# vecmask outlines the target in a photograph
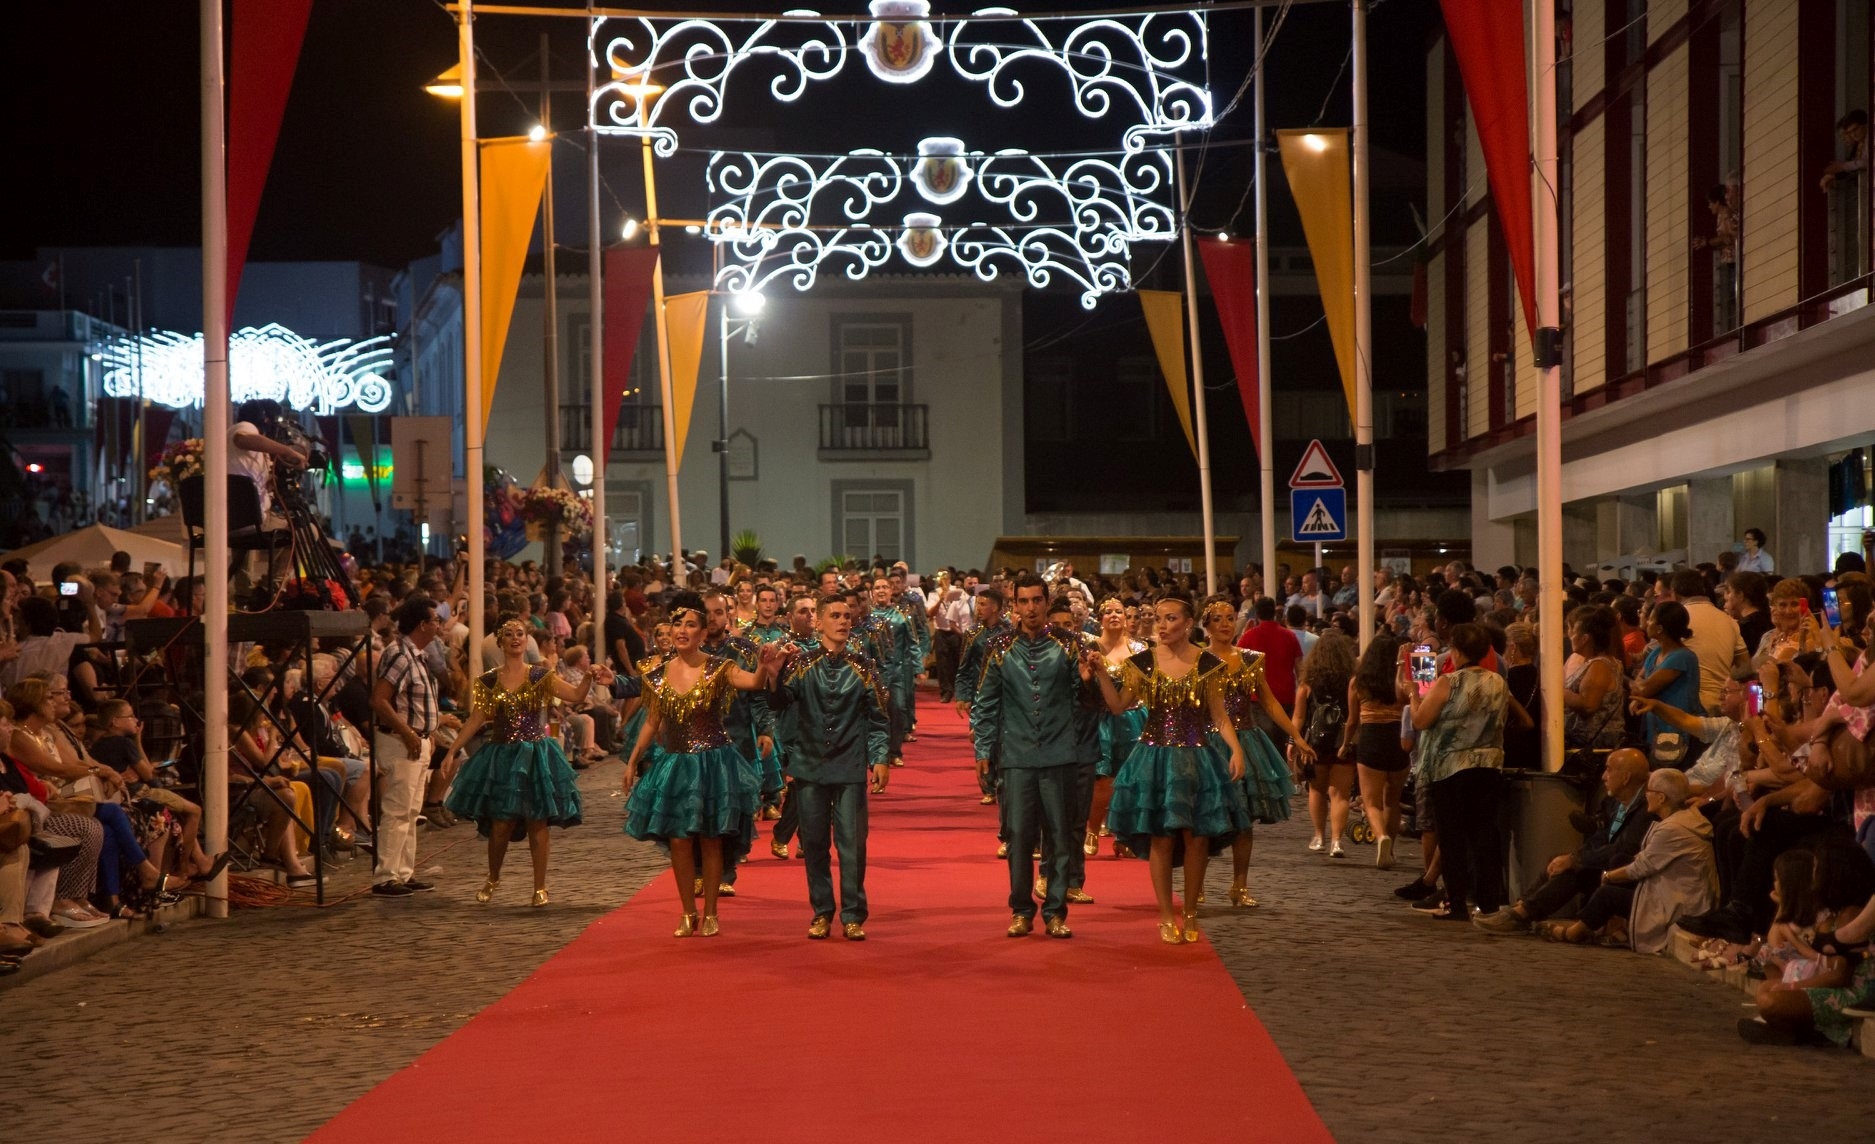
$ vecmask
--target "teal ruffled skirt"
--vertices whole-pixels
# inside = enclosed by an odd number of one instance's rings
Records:
[[[582,805],[575,774],[556,741],[547,739],[510,743],[486,743],[471,755],[456,777],[444,802],[448,810],[459,817],[474,819],[481,834],[487,836],[494,821],[543,821],[556,828],[580,824]]]
[[[1226,757],[1211,743],[1198,747],[1165,747],[1140,742],[1133,748],[1115,776],[1107,823],[1112,834],[1143,858],[1148,852],[1152,837],[1179,836],[1184,830],[1209,839],[1213,851],[1227,845],[1238,832],[1251,827],[1252,819],[1241,785],[1230,781]]]
[[[759,785],[755,769],[734,746],[724,746],[696,753],[673,754],[659,751],[654,754],[627,801],[624,833],[638,839],[664,842],[695,837],[738,838],[745,849],[754,832],[754,817],[759,807]]]
[[[1243,778],[1238,781],[1253,820],[1258,823],[1269,824],[1288,820],[1291,814],[1290,801],[1295,789],[1288,765],[1261,728],[1238,729],[1237,734],[1246,758],[1246,769]],[[1214,746],[1228,764],[1229,751],[1215,731],[1212,737]]]
[[[619,733],[619,753],[621,758],[628,759],[636,745],[638,737],[648,716],[648,705],[641,703],[633,713],[621,726]],[[650,750],[655,750],[655,743],[648,748],[647,757]]]
[[[1099,753],[1096,764],[1096,777],[1109,778],[1115,776],[1134,748],[1145,725],[1147,712],[1144,706],[1136,706],[1119,714],[1106,713],[1102,716],[1099,729]]]

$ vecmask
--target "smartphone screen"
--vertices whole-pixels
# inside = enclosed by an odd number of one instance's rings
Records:
[[[1799,598],[1798,603],[1801,615],[1807,616],[1811,614],[1811,609],[1807,598]]]
[[[1825,587],[1822,591],[1823,614],[1826,622],[1831,628],[1840,628],[1842,621],[1837,589],[1833,587]]]
[[[1413,679],[1421,695],[1427,694],[1437,677],[1436,658],[1429,645],[1421,644],[1414,648],[1411,659]]]
[[[79,593],[79,585],[71,581],[66,581],[59,584],[59,595],[67,597],[76,597]]]
[[[1746,712],[1748,716],[1757,716],[1762,713],[1763,699],[1763,686],[1761,682],[1753,680],[1749,683],[1747,689],[1747,707]]]

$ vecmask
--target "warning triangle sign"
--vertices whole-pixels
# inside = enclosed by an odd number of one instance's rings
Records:
[[[1325,487],[1344,487],[1343,478],[1319,439],[1313,439],[1309,444],[1289,481],[1290,488]]]
[[[1297,536],[1304,537],[1317,535],[1337,538],[1343,531],[1339,522],[1335,520],[1323,499],[1318,497],[1303,522],[1296,530]]]

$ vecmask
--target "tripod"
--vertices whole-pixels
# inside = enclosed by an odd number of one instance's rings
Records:
[[[356,592],[307,499],[305,485],[308,470],[276,462],[275,485],[277,506],[288,525],[294,553],[290,579],[296,586],[299,601],[316,601],[323,609],[332,610],[357,605]],[[343,604],[333,593],[334,584],[344,592]]]

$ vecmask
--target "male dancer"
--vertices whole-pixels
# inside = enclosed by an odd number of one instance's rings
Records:
[[[878,576],[871,583],[871,610],[866,619],[866,628],[878,650],[879,666],[891,703],[891,719],[890,766],[903,766],[902,749],[910,728],[912,695],[915,691],[916,663],[916,638],[908,618],[898,606],[890,577]]]
[[[804,590],[789,601],[787,647],[791,650],[812,651],[820,646],[816,625],[818,605],[816,596]],[[789,855],[789,844],[799,831],[799,807],[795,780],[790,773],[785,780],[781,812],[771,836],[770,851],[777,858],[786,859]],[[786,735],[781,735],[784,745],[784,763],[788,760],[785,753]]]
[[[780,725],[792,763],[790,807],[797,806],[813,917],[807,937],[822,940],[830,933],[834,904],[829,846],[837,847],[840,867],[840,919],[846,940],[863,941],[868,910],[864,884],[868,822],[866,782],[870,771],[872,793],[883,792],[889,779],[885,693],[876,666],[848,649],[852,615],[844,597],[824,597],[818,605],[819,643],[812,651],[793,651],[770,684],[769,701],[781,714]]]
[[[1066,892],[1070,883],[1069,853],[1080,825],[1074,820],[1076,770],[1080,749],[1076,720],[1091,673],[1082,663],[1080,638],[1052,629],[1047,620],[1047,588],[1035,574],[1024,572],[1015,581],[1016,630],[991,639],[984,651],[984,667],[972,708],[972,728],[980,776],[1000,750],[1009,852],[1011,923],[1006,932],[1009,937],[1024,937],[1033,930],[1035,873],[1032,855],[1044,833],[1062,841],[1044,864],[1049,887],[1041,910],[1049,937],[1069,939]]]
[[[1076,822],[1085,823],[1091,813],[1096,765],[1099,754],[1099,734],[1104,706],[1094,707],[1090,693],[1084,691],[1074,713],[1075,756],[1073,792]],[[1042,842],[1042,867],[1047,868],[1057,848],[1065,846],[1070,850],[1067,901],[1074,904],[1092,904],[1094,900],[1085,889],[1085,854],[1079,837],[1062,839],[1045,830]],[[1097,642],[1080,631],[1076,610],[1079,596],[1057,595],[1048,605],[1048,622],[1065,643],[1077,645],[1082,656],[1088,649],[1099,651]],[[1047,878],[1037,877],[1035,892],[1038,897],[1045,897],[1048,890]]]
[[[780,590],[770,583],[764,583],[757,586],[754,593],[756,614],[747,627],[743,630],[742,635],[757,645],[780,642],[789,636],[789,627],[780,617],[781,597]]]
[[[706,613],[706,629],[701,649],[706,655],[727,657],[746,671],[760,671],[759,650],[750,640],[730,633],[734,601],[725,588],[712,586],[702,590]],[[745,754],[751,747],[758,752],[773,750],[773,717],[759,691],[738,691],[734,694],[724,725],[725,731]],[[734,897],[738,865],[747,852],[746,848],[734,854],[725,847],[723,880],[718,891],[719,897]],[[779,785],[762,793],[763,805],[772,805],[779,797]],[[743,837],[750,846],[753,842],[753,826],[752,822]],[[760,765],[750,764],[759,777]]]
[[[911,682],[905,693],[904,712],[905,733],[904,742],[916,741],[916,678],[923,674],[933,648],[933,638],[928,605],[922,589],[909,586],[909,569],[904,561],[893,563],[888,573],[895,605],[907,619],[915,646],[910,654]]]
[[[956,708],[958,715],[968,721],[983,669],[983,654],[988,642],[997,635],[1011,631],[1011,625],[1005,614],[1005,598],[1000,588],[989,586],[981,589],[973,602],[978,627],[967,639],[961,657],[955,689]],[[988,773],[978,773],[982,805],[991,805],[997,801],[998,770],[995,759],[991,758]],[[1006,858],[1006,838],[997,856]]]

